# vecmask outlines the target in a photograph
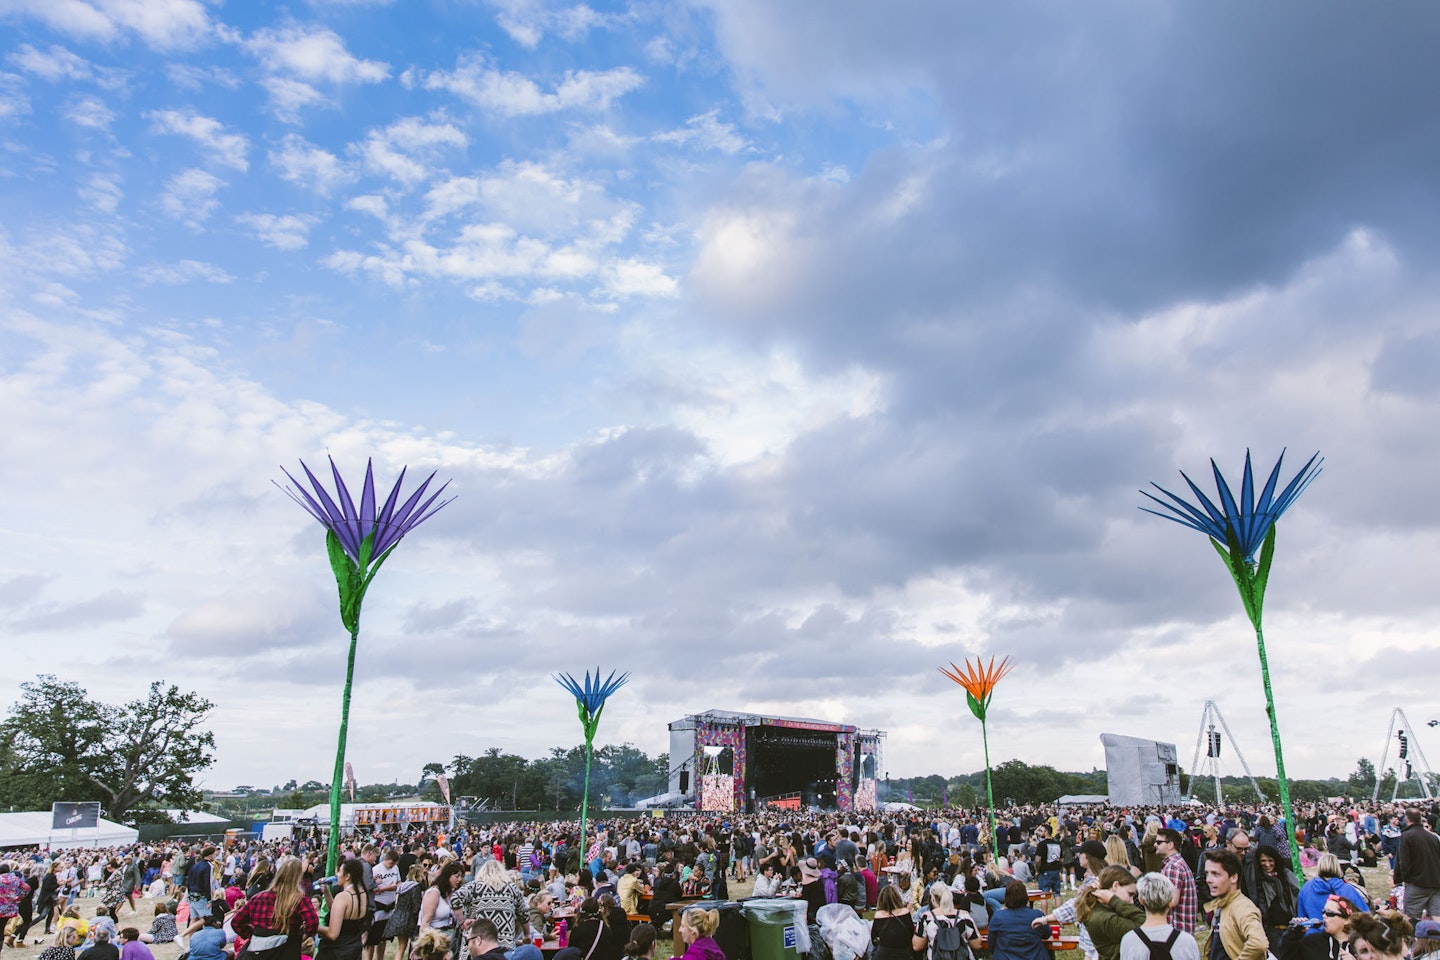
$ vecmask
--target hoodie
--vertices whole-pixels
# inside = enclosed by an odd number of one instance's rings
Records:
[[[699,937],[689,945],[682,956],[681,960],[726,960],[725,954],[714,939],[710,937]]]
[[[1339,878],[1316,877],[1307,881],[1301,889],[1298,897],[1296,915],[1313,919],[1321,919],[1324,904],[1330,895],[1337,895],[1352,901],[1361,912],[1370,912],[1367,899],[1350,884]]]

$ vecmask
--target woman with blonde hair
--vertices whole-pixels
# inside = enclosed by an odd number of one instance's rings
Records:
[[[416,938],[408,953],[397,955],[397,960],[451,960],[451,940],[446,932],[432,928],[426,930]],[[417,869],[424,872],[424,866],[417,865],[412,869],[412,873]]]
[[[693,907],[683,912],[679,928],[679,940],[685,944],[684,954],[677,955],[684,960],[726,960],[725,954],[713,937],[719,926],[720,917],[717,910]]]
[[[1139,845],[1145,873],[1160,873],[1166,858],[1161,856],[1156,852],[1155,843],[1161,825],[1158,820],[1151,820],[1147,822],[1145,830]]]
[[[1141,871],[1131,865],[1127,848],[1123,839],[1117,834],[1113,834],[1104,842],[1107,863],[1111,865],[1124,866],[1132,872],[1132,879],[1138,879]]]
[[[959,929],[961,940],[968,944],[973,955],[984,944],[969,912],[957,910],[953,902],[953,896],[948,886],[938,883],[931,886],[929,900],[931,909],[923,915],[912,941],[912,949],[917,952],[923,951],[927,960],[934,960],[936,940],[942,929],[954,927]]]
[[[281,859],[267,888],[246,900],[231,918],[231,926],[238,938],[247,941],[243,955],[252,960],[300,960],[303,942],[317,932],[319,920],[314,905],[301,889],[302,862],[294,856]]]
[[[62,926],[57,931],[53,944],[40,953],[37,960],[76,960],[75,947],[81,941],[74,926]]]
[[[460,887],[450,898],[451,904],[463,922],[483,917],[495,925],[500,947],[507,951],[514,949],[518,942],[523,942],[529,923],[529,906],[522,891],[513,881],[511,875],[499,861],[491,859],[482,863],[473,881]]]

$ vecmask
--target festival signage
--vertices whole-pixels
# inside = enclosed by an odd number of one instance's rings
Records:
[[[52,831],[97,828],[100,815],[101,806],[100,802],[54,802],[52,806]]]
[[[356,826],[408,824],[415,823],[448,822],[450,813],[449,807],[445,806],[398,806],[367,807],[356,809],[354,822]]]

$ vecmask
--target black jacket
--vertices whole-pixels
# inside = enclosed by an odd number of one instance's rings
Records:
[[[1426,830],[1422,824],[1411,824],[1402,829],[1393,875],[1395,884],[1408,883],[1432,889],[1440,888],[1440,838]]]

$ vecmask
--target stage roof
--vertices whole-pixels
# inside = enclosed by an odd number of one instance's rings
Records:
[[[765,725],[841,733],[850,732],[863,737],[884,737],[884,731],[860,728],[850,724],[843,724],[819,719],[776,716],[711,709],[701,713],[688,715],[668,725],[673,729],[678,725],[690,721],[756,726]]]

